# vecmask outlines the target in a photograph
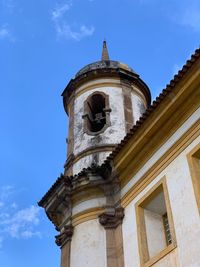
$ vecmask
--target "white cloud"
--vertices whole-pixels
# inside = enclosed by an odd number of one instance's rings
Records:
[[[14,196],[15,192],[13,187],[9,186],[0,187],[0,201],[1,205],[0,214],[0,248],[2,245],[3,239],[9,238],[17,238],[26,239],[34,237],[41,237],[41,233],[37,229],[38,224],[39,226],[40,218],[39,220],[40,212],[40,208],[36,206],[32,205],[28,207],[20,209],[16,202],[11,201]]]
[[[10,235],[9,236],[17,238],[24,237],[31,237],[35,235],[37,235],[33,228],[39,223],[39,213],[40,209],[37,207],[32,205],[28,208],[19,210],[16,213],[12,214],[4,214],[3,219],[4,217],[4,219],[0,221],[0,224],[3,229],[3,231],[8,233]],[[30,234],[28,236],[27,232],[28,233]]]
[[[57,5],[55,9],[52,12],[52,19],[54,23],[55,28],[57,35],[58,38],[73,39],[71,40],[79,41],[85,37],[87,37],[93,35],[95,28],[92,26],[87,26],[83,24],[78,26],[73,26],[68,22],[67,21],[65,17],[66,14],[70,9],[72,5],[72,2],[68,2],[61,6],[59,6]],[[75,25],[76,25],[76,23],[72,24]]]
[[[88,27],[84,25],[81,25],[78,30],[72,30],[72,27],[69,25],[65,23],[64,23],[60,25],[56,25],[56,29],[58,37],[63,37],[67,39],[72,39],[78,41],[85,37],[90,36],[94,33],[94,29],[95,30],[93,26]]]
[[[5,40],[5,39],[10,41],[12,42],[16,41],[15,40],[10,31],[11,30],[9,30],[7,25],[4,25],[0,27],[0,40]]]
[[[52,11],[52,19],[55,20],[56,20],[63,17],[64,14],[70,9],[71,5],[71,3],[67,3],[61,6],[58,6],[57,4],[56,8]]]

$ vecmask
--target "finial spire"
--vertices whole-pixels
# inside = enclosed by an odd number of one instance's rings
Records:
[[[102,56],[101,60],[104,61],[105,60],[109,60],[109,56],[107,48],[106,40],[104,38],[103,45]]]

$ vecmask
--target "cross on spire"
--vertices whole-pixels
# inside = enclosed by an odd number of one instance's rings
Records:
[[[107,47],[106,40],[104,40],[103,43],[102,58],[101,59],[102,61],[107,60],[109,60],[109,56]]]

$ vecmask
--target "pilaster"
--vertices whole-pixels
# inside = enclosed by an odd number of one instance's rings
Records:
[[[61,249],[61,267],[70,267],[70,261],[71,245],[71,241],[73,233],[73,227],[72,225],[68,225],[67,227],[66,225],[60,235],[58,235],[54,238],[56,238],[56,243]]]
[[[121,227],[124,216],[124,209],[121,207],[117,207],[119,208],[114,209],[114,212],[106,212],[100,215],[99,217],[99,221],[106,231],[106,243],[107,263],[107,267],[114,267],[112,266],[119,267],[124,267],[124,259],[123,244],[122,227]]]

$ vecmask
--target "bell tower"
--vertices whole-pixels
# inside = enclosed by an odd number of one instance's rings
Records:
[[[62,94],[63,98],[63,102],[65,110],[69,117],[69,124],[68,137],[67,141],[68,145],[67,159],[65,165],[65,175],[75,175],[85,168],[89,167],[93,164],[100,165],[112,151],[116,145],[120,142],[129,130],[136,122],[150,103],[151,99],[150,92],[146,84],[142,81],[137,73],[131,68],[125,64],[109,59],[109,55],[106,43],[104,40],[101,60],[90,64],[82,68],[68,84]]]
[[[62,94],[65,111],[69,117],[68,146],[67,160],[65,164],[65,170],[39,202],[40,206],[44,208],[47,215],[54,225],[59,233],[56,237],[56,243],[61,249],[61,267],[124,267],[122,227],[124,215],[124,209],[121,205],[121,185],[119,177],[114,165],[110,162],[104,162],[117,144],[122,140],[145,110],[150,103],[151,98],[149,89],[136,72],[128,66],[117,61],[110,60],[106,44],[104,40],[101,60],[90,64],[81,69],[69,83]]]

